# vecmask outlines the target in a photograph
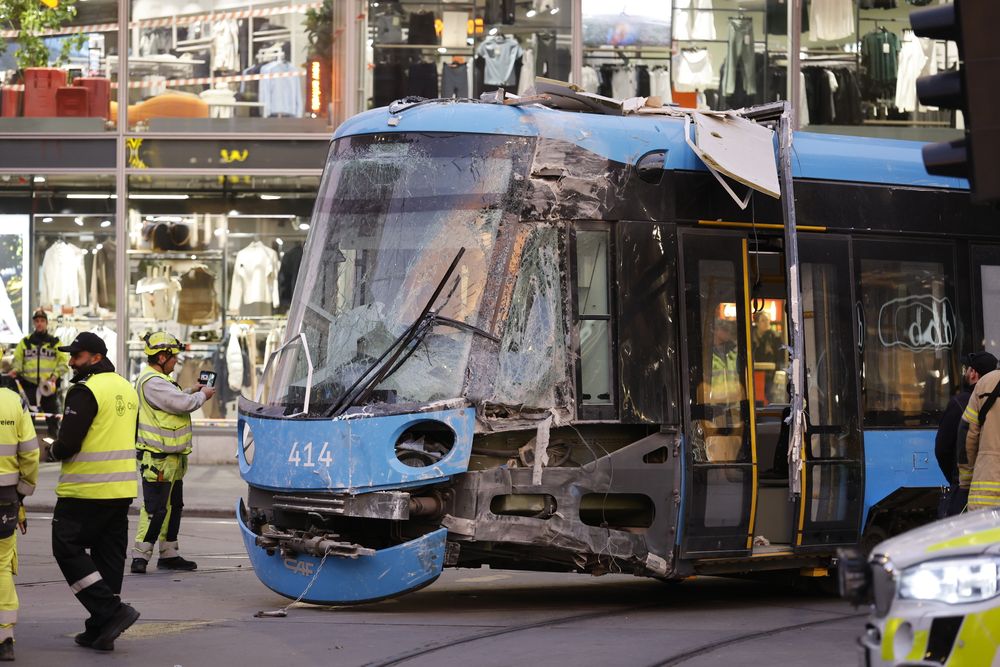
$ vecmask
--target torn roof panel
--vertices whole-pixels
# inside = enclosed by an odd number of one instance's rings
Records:
[[[633,114],[622,116],[573,113],[545,108],[537,105],[516,106],[449,101],[440,101],[414,106],[394,115],[400,124],[392,127],[387,124],[390,115],[385,107],[353,116],[338,127],[335,136],[392,132],[457,132],[541,136],[568,141],[607,159],[632,164],[649,150],[668,149],[666,169],[706,170],[700,159],[684,144],[684,119],[654,114]],[[795,132],[793,174],[795,178],[957,189],[969,189],[965,179],[930,176],[925,172],[920,153],[922,142]]]

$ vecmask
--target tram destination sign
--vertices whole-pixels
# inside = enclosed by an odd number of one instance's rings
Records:
[[[249,169],[302,170],[321,170],[324,165],[329,147],[329,138],[282,140],[258,139],[244,140],[157,139],[131,137],[126,139],[126,168],[131,169],[202,169],[214,171],[233,171]]]

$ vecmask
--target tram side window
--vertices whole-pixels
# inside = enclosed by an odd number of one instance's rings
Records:
[[[957,324],[951,287],[944,262],[861,258],[860,263],[860,290],[864,320],[863,361],[865,421],[868,426],[936,426],[953,390]]]
[[[1000,266],[983,264],[981,268],[982,301],[983,323],[984,334],[983,349],[996,355],[1000,355],[1000,310],[996,307],[1000,302]]]
[[[581,406],[600,406],[613,405],[611,345],[610,335],[611,319],[609,292],[609,231],[577,230],[575,249],[580,358],[579,402]]]

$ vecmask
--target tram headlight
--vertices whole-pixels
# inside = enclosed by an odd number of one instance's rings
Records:
[[[904,599],[937,601],[949,604],[956,604],[977,602],[995,597],[1000,591],[1000,559],[988,557],[969,557],[925,562],[905,569],[900,576],[899,596]]]

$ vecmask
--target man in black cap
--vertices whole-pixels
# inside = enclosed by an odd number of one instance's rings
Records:
[[[939,518],[956,515],[964,511],[968,498],[968,488],[960,489],[957,463],[958,431],[962,415],[968,405],[973,389],[982,375],[997,369],[998,361],[994,354],[984,351],[967,354],[963,361],[963,371],[962,386],[959,391],[949,402],[943,414],[935,440],[935,453],[939,466],[949,485],[940,505],[938,513]]]
[[[55,439],[58,429],[57,415],[60,411],[58,392],[61,376],[66,372],[68,359],[66,354],[57,350],[60,343],[58,338],[48,333],[48,319],[45,310],[37,309],[32,316],[34,331],[19,342],[14,351],[11,375],[17,378],[29,405],[38,407],[47,414],[46,421],[49,437]]]
[[[75,372],[66,399],[66,405],[59,437],[52,446],[52,457],[62,462],[52,523],[52,552],[72,591],[90,614],[83,631],[75,636],[76,644],[100,650],[113,650],[115,639],[138,619],[140,613],[120,599],[128,540],[128,509],[137,492],[135,448],[139,401],[135,390],[129,382],[116,373],[113,365],[106,357],[107,349],[103,340],[93,333],[83,332],[70,345],[59,349],[70,354],[69,364]]]

